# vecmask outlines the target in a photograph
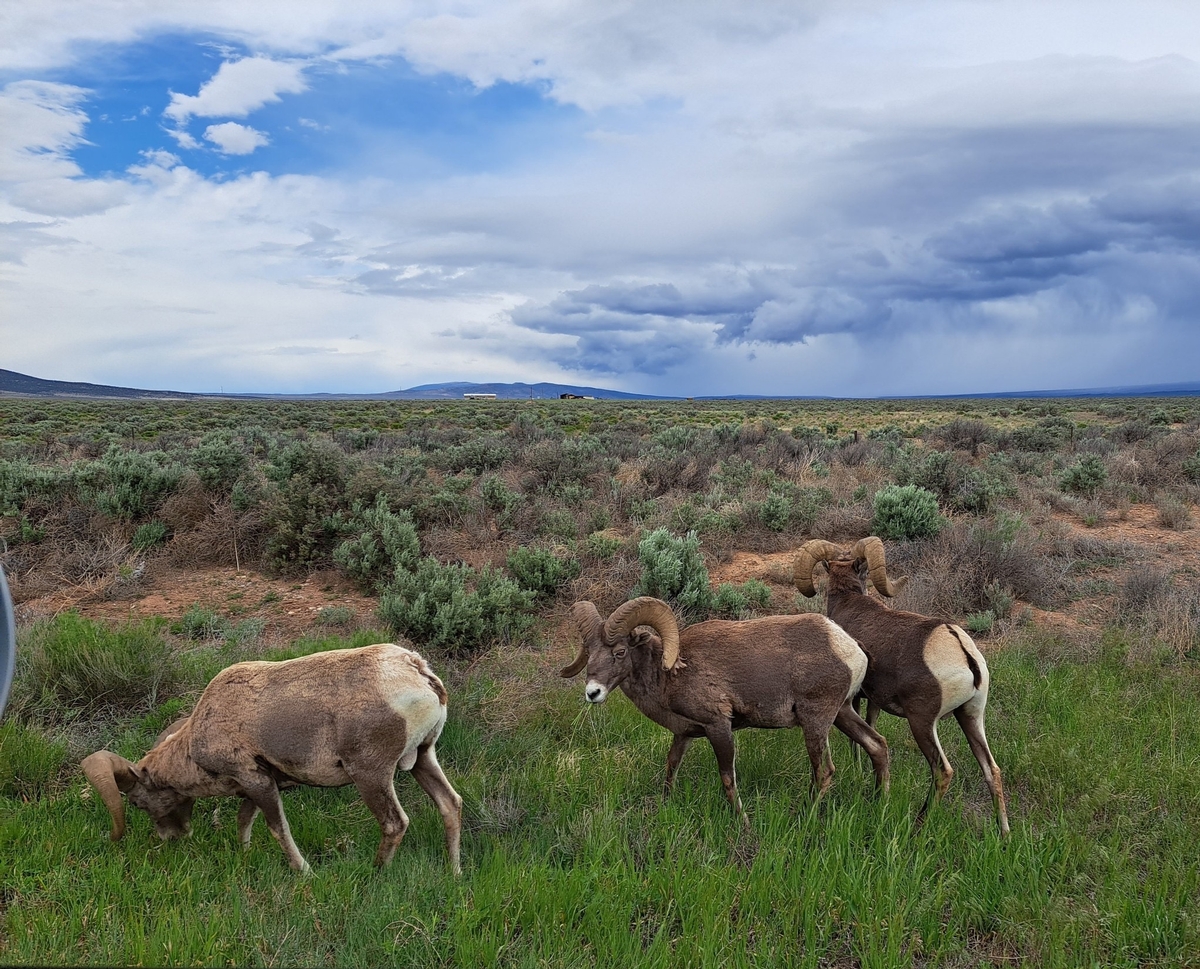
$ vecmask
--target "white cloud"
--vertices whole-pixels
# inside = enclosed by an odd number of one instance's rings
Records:
[[[205,129],[204,137],[218,146],[222,153],[230,155],[240,155],[249,154],[270,142],[266,134],[251,127],[233,122],[227,122],[209,126]]]
[[[88,118],[79,106],[88,92],[74,86],[40,81],[18,81],[7,84],[0,92],[0,157],[0,181],[11,182],[78,175],[81,171],[70,157],[70,151],[84,142],[83,130]]]
[[[172,92],[170,103],[163,114],[182,126],[190,117],[243,117],[266,104],[279,101],[282,93],[300,93],[307,89],[307,83],[302,74],[304,64],[294,61],[278,61],[265,57],[257,56],[223,63],[215,75],[201,86],[197,95],[193,96]]]
[[[225,63],[195,95],[175,94],[164,116],[181,148],[203,145],[185,126],[195,118],[237,119],[319,78],[309,65],[403,55],[422,72],[447,72],[484,86],[500,80],[536,83],[558,100],[580,106],[593,135],[554,154],[532,150],[495,170],[401,181],[390,141],[357,159],[354,173],[206,179],[166,152],[151,152],[120,181],[85,179],[70,157],[85,135],[84,92],[62,85],[19,81],[0,92],[0,215],[6,318],[31,322],[5,343],[7,365],[47,376],[188,389],[379,390],[442,379],[549,379],[601,373],[606,384],[655,392],[919,393],[1150,382],[1191,376],[1200,341],[1190,313],[1200,295],[1200,68],[1200,9],[1173,3],[908,0],[749,4],[535,0],[459,0],[452,6],[369,0],[354,5],[103,0],[81,6],[45,0],[13,9],[7,65],[64,65],[84,41],[126,41],[164,31],[204,31],[263,54]],[[201,136],[225,154],[247,154],[267,143],[265,132],[227,119]]]

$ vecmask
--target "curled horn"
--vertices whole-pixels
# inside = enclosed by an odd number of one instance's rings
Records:
[[[801,547],[794,561],[794,581],[797,588],[803,595],[810,597],[816,595],[816,589],[811,576],[817,562],[826,562],[832,558],[836,558],[842,553],[842,549],[834,543],[823,540],[811,540]]]
[[[890,597],[897,595],[907,582],[906,578],[893,583],[889,580],[886,569],[885,553],[883,543],[878,537],[872,536],[862,539],[855,545],[851,553],[854,560],[863,560],[867,562],[871,582],[881,594]]]
[[[110,840],[115,842],[123,836],[126,826],[124,805],[122,793],[131,789],[137,778],[135,766],[123,757],[108,751],[100,751],[85,757],[80,766],[87,779],[98,792],[112,818]]]
[[[602,621],[594,604],[589,601],[579,601],[572,607],[570,615],[579,632],[581,640],[580,650],[574,661],[568,666],[561,670],[560,675],[565,678],[570,678],[576,675],[585,668],[588,658],[588,642],[594,636],[601,625]]]
[[[626,602],[615,610],[604,624],[603,630],[606,643],[611,646],[620,638],[627,635],[639,625],[648,625],[655,629],[662,641],[663,647],[663,668],[669,670],[674,669],[679,659],[679,631],[678,624],[669,606],[661,600],[652,597],[644,596]]]

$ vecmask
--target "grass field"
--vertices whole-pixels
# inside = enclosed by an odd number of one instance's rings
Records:
[[[0,963],[53,965],[956,966],[1200,966],[1200,548],[1193,525],[1200,491],[1200,400],[611,403],[113,402],[0,400],[0,550],[20,615],[18,677],[0,735]],[[618,693],[598,709],[556,674],[577,649],[564,613],[574,599],[593,599],[604,612],[640,589],[667,599],[689,620],[818,609],[820,600],[797,600],[787,557],[808,536],[850,541],[884,525],[900,529],[888,542],[889,567],[912,578],[900,605],[955,617],[975,633],[993,672],[987,731],[1011,800],[1012,839],[997,837],[990,797],[954,720],[940,730],[956,775],[949,796],[919,830],[912,822],[928,790],[928,769],[901,720],[882,718],[893,756],[891,795],[874,799],[869,768],[836,736],[834,788],[815,808],[802,738],[792,731],[738,733],[738,784],[753,826],[746,833],[728,808],[708,745],[693,745],[669,800],[659,794],[669,737]],[[408,636],[448,683],[452,709],[438,755],[464,800],[463,877],[449,875],[438,812],[406,774],[396,784],[412,825],[390,868],[372,868],[379,828],[353,790],[285,792],[289,823],[313,872],[296,877],[260,820],[249,853],[237,848],[234,802],[201,801],[190,840],[162,844],[136,809],[121,843],[108,842],[108,814],[77,772],[80,756],[105,747],[135,760],[219,669],[242,658],[275,658]],[[259,578],[254,602],[235,591],[158,618],[107,621],[205,568],[236,568]],[[362,622],[350,608],[316,610],[300,640],[271,618],[306,575],[332,576],[380,610]],[[743,558],[760,564],[719,582]]]
[[[502,651],[452,675],[453,712],[440,745],[442,762],[465,800],[464,876],[449,876],[438,815],[413,782],[401,774],[397,788],[413,823],[390,869],[372,868],[378,826],[352,791],[297,790],[284,795],[295,837],[314,868],[310,877],[295,877],[260,821],[249,853],[237,850],[233,802],[201,802],[192,839],[160,844],[145,816],[135,811],[123,842],[107,842],[107,813],[79,779],[31,801],[5,798],[0,822],[3,931],[0,959],[9,964],[691,965],[870,966],[1017,964],[1048,966],[1200,964],[1200,871],[1200,670],[1165,656],[1130,664],[1120,637],[1110,636],[1085,661],[1060,641],[1027,631],[991,652],[994,687],[989,730],[1010,790],[1014,834],[1006,844],[997,837],[983,783],[955,724],[942,724],[943,743],[958,772],[950,794],[921,830],[912,825],[928,781],[927,768],[899,719],[881,722],[893,750],[893,791],[885,800],[871,799],[868,768],[835,740],[838,772],[832,794],[814,809],[807,794],[808,764],[799,735],[790,731],[739,733],[739,778],[754,829],[744,834],[721,794],[711,751],[701,743],[688,755],[671,799],[658,794],[668,737],[619,694],[601,708],[585,708],[579,686],[551,681],[540,654]],[[117,750],[136,756],[178,707],[174,703],[118,727]]]

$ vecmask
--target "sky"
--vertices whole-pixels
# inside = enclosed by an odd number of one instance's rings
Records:
[[[829,0],[730,3],[705,0],[358,0],[353,4],[299,0],[0,0],[0,367],[51,379],[203,392],[373,393],[444,381],[550,381],[673,396],[744,394],[867,396],[978,393],[1155,384],[1200,380],[1200,5],[1190,0]]]

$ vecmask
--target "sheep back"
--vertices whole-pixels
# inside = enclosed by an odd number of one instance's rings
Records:
[[[796,616],[774,616],[744,621],[711,620],[688,627],[681,633],[681,653],[687,667],[671,676],[667,686],[669,707],[686,717],[703,722],[716,710],[733,721],[735,726],[774,727],[796,726],[801,720],[804,711],[837,699],[838,705],[856,694],[867,671],[868,658],[852,637],[819,613]]]
[[[201,769],[214,774],[235,774],[251,758],[281,781],[317,786],[338,786],[353,782],[353,777],[399,763],[401,769],[411,769],[419,747],[437,740],[445,721],[447,695],[442,683],[419,654],[393,644],[378,644],[354,649],[329,651],[282,662],[251,661],[235,664],[218,674],[204,691],[185,727],[163,743],[184,742],[192,759]]]

